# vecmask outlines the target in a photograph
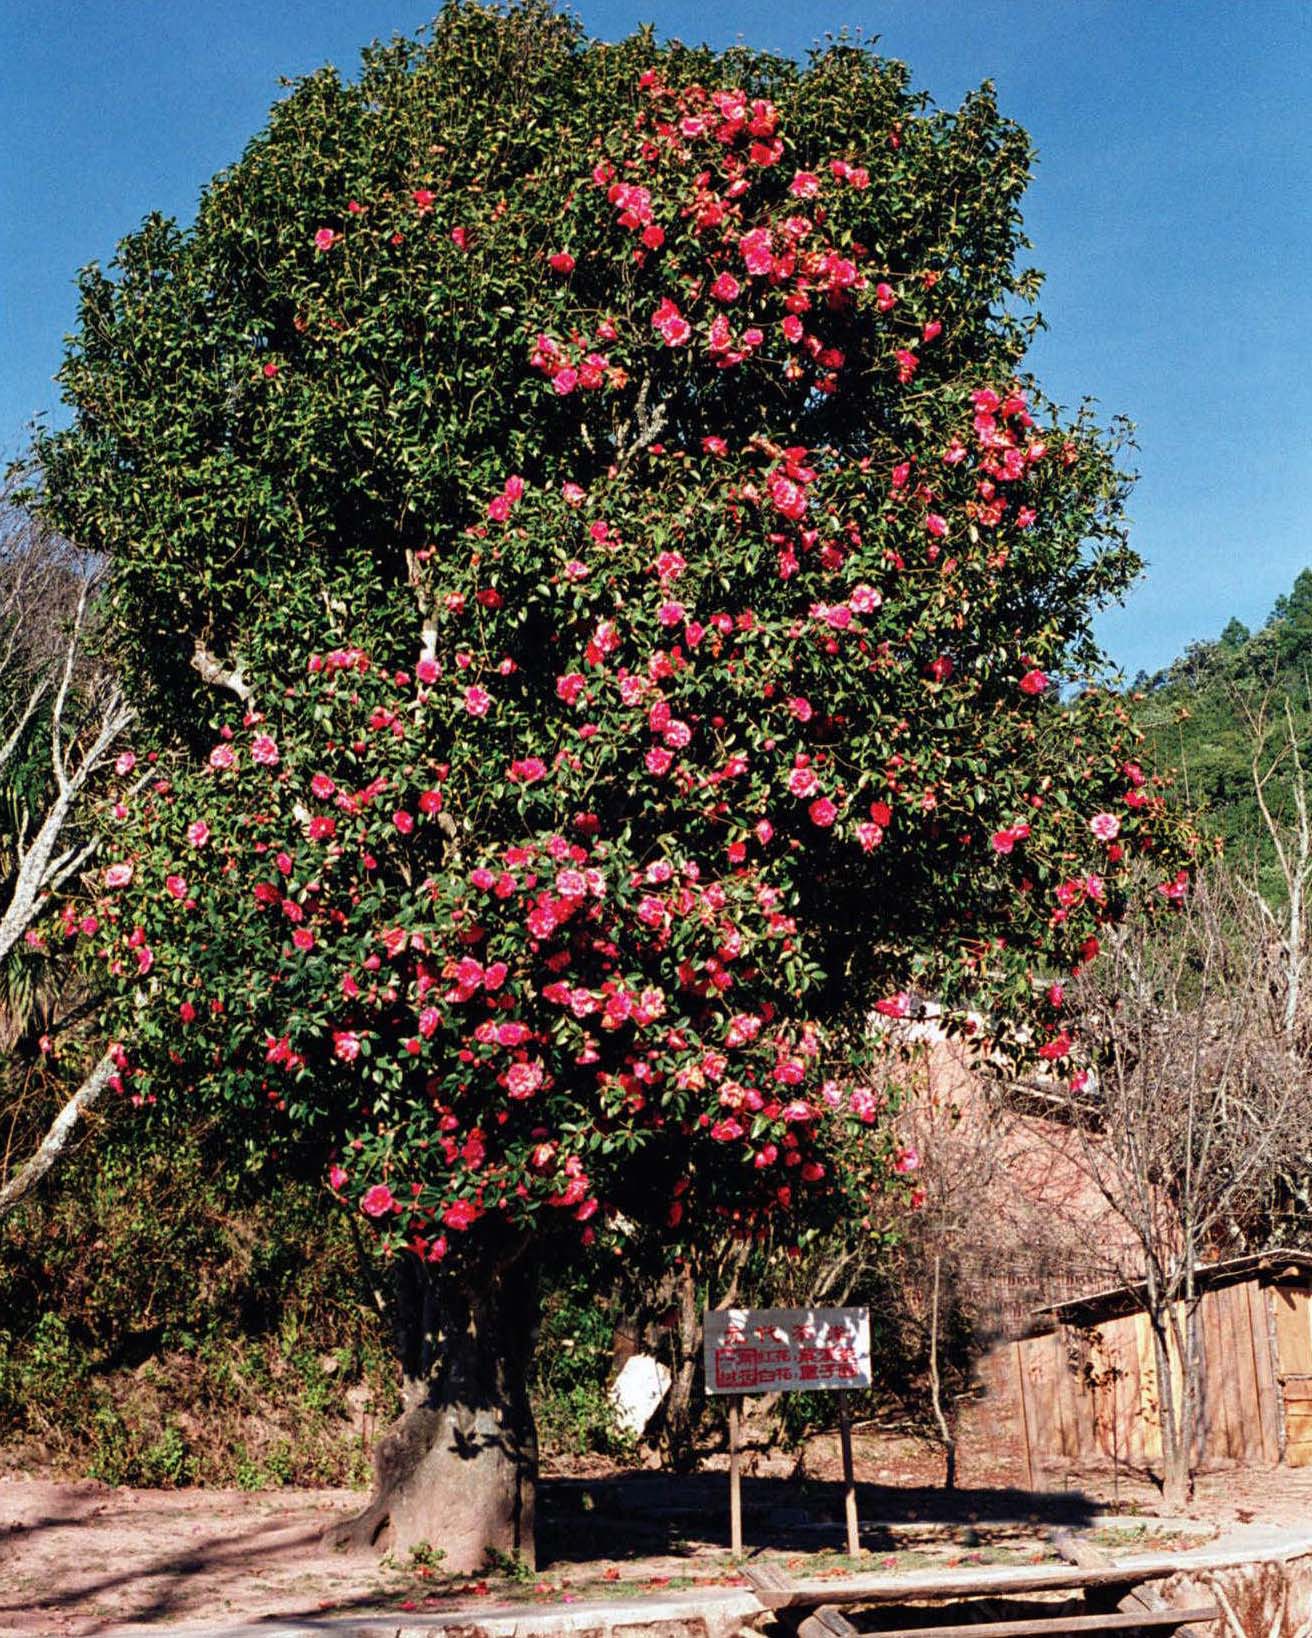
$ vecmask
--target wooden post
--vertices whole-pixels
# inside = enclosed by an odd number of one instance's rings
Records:
[[[730,1457],[729,1473],[730,1477],[730,1519],[731,1551],[734,1556],[741,1556],[743,1549],[742,1511],[741,1502],[740,1429],[741,1396],[732,1395],[728,1406]]]
[[[845,1504],[847,1551],[850,1557],[857,1558],[860,1553],[858,1517],[852,1448],[849,1397],[846,1389],[838,1390],[840,1435],[845,1493]]]

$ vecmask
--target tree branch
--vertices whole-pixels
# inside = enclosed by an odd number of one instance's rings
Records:
[[[99,1100],[116,1068],[112,1051],[107,1051],[57,1116],[35,1154],[0,1189],[0,1219],[17,1206],[53,1167],[69,1144],[78,1121]]]
[[[248,707],[253,699],[253,691],[245,680],[240,666],[225,666],[198,636],[195,641],[191,664],[205,682],[213,686],[227,689],[236,695]]]

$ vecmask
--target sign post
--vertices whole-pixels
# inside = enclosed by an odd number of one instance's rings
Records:
[[[704,1361],[707,1393],[728,1395],[731,1551],[740,1555],[743,1547],[741,1497],[741,1395],[752,1392],[838,1391],[843,1470],[847,1549],[853,1558],[859,1554],[859,1530],[851,1439],[849,1389],[869,1387],[872,1381],[868,1308],[840,1309],[728,1309],[707,1311],[704,1317]]]
[[[841,1448],[843,1469],[845,1512],[848,1556],[855,1557],[859,1556],[859,1531],[851,1436],[850,1409],[847,1390],[838,1390],[838,1400]]]
[[[731,1551],[734,1556],[741,1556],[743,1549],[742,1513],[741,1502],[741,1395],[732,1395],[729,1400],[728,1410],[730,1451],[730,1527]]]

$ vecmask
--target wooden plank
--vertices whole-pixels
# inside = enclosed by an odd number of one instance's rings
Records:
[[[1123,1339],[1121,1366],[1125,1374],[1118,1385],[1118,1414],[1121,1437],[1122,1459],[1131,1466],[1141,1468],[1147,1466],[1144,1445],[1145,1432],[1142,1411],[1142,1387],[1138,1338],[1140,1317],[1130,1316]]]
[[[1130,1567],[1076,1568],[1065,1566],[1007,1566],[943,1574],[935,1572],[911,1572],[897,1576],[854,1575],[841,1580],[794,1580],[782,1575],[784,1585],[766,1584],[763,1571],[750,1566],[742,1571],[762,1605],[772,1609],[791,1609],[829,1604],[879,1604],[941,1601],[1002,1595],[1021,1596],[1030,1593],[1108,1586],[1129,1587],[1178,1574],[1179,1565],[1170,1558],[1157,1558]]]
[[[1064,1328],[1053,1335],[1053,1348],[1056,1354],[1056,1381],[1059,1386],[1055,1396],[1061,1411],[1061,1454],[1069,1461],[1080,1461],[1088,1442],[1084,1428],[1091,1419],[1084,1409],[1083,1398],[1070,1364],[1070,1339]]]
[[[1312,1402],[1312,1377],[1288,1377],[1284,1385],[1284,1396],[1287,1407],[1305,1402]]]
[[[1156,1358],[1150,1322],[1146,1313],[1141,1313],[1135,1318],[1138,1344],[1140,1392],[1140,1418],[1142,1426],[1142,1465],[1146,1467],[1161,1460],[1162,1453],[1160,1411],[1158,1399]]]
[[[1233,1351],[1234,1372],[1241,1401],[1241,1415],[1238,1427],[1238,1457],[1246,1463],[1261,1459],[1262,1449],[1258,1388],[1254,1366],[1249,1317],[1244,1286],[1240,1284],[1224,1288],[1216,1294],[1225,1298],[1233,1333]]]
[[[1183,1609],[1168,1609],[1157,1611],[1133,1611],[1087,1616],[1065,1616],[1054,1618],[1033,1618],[983,1623],[966,1628],[956,1625],[883,1630],[870,1638],[962,1638],[965,1633],[971,1638],[1029,1638],[1033,1635],[1051,1635],[1056,1638],[1075,1633],[1137,1630],[1144,1628],[1174,1628],[1217,1620],[1221,1614],[1217,1605],[1207,1605]]]
[[[1202,1375],[1202,1403],[1200,1409],[1200,1426],[1202,1453],[1207,1460],[1227,1457],[1231,1452],[1231,1434],[1222,1379],[1227,1345],[1222,1332],[1221,1317],[1216,1301],[1217,1292],[1207,1292],[1201,1300],[1199,1311],[1204,1367]]]
[[[771,1601],[783,1594],[785,1602],[796,1586],[792,1577],[775,1565],[743,1565],[740,1572],[759,1601],[771,1608],[782,1607]]]
[[[1036,1471],[1060,1453],[1053,1437],[1053,1417],[1052,1388],[1041,1348],[1046,1339],[1039,1338],[1017,1342],[1018,1365],[1023,1381],[1022,1399],[1026,1423],[1031,1463]]]
[[[1216,1304],[1222,1350],[1220,1357],[1220,1385],[1225,1395],[1225,1454],[1241,1462],[1249,1445],[1245,1435],[1245,1424],[1251,1413],[1243,1393],[1242,1365],[1246,1339],[1238,1330],[1232,1289],[1208,1292]]]
[[[860,1638],[859,1631],[836,1607],[826,1605],[821,1607],[797,1625],[797,1638]]]
[[[1278,1368],[1281,1376],[1312,1374],[1312,1304],[1306,1291],[1286,1286],[1273,1286],[1272,1291],[1277,1335]]]
[[[1261,1433],[1262,1459],[1270,1465],[1277,1465],[1280,1455],[1280,1399],[1268,1322],[1269,1302],[1267,1293],[1256,1280],[1244,1283],[1250,1340],[1253,1354]]]
[[[1027,1390],[1019,1343],[1012,1343],[1011,1348],[1012,1362],[1015,1375],[1019,1420],[1027,1488],[1032,1493],[1035,1488],[1035,1479],[1032,1444],[1029,1421],[1030,1414],[1026,1404]]]

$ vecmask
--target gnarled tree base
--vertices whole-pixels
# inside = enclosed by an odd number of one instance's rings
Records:
[[[334,1548],[404,1553],[422,1544],[441,1552],[442,1568],[461,1574],[482,1569],[491,1551],[516,1555],[531,1566],[534,1561],[534,1501],[538,1452],[525,1381],[536,1319],[535,1287],[526,1256],[497,1265],[478,1282],[429,1284],[425,1271],[414,1264],[403,1272],[400,1313],[409,1407],[374,1448],[375,1493],[363,1512],[329,1530],[323,1539]]]

